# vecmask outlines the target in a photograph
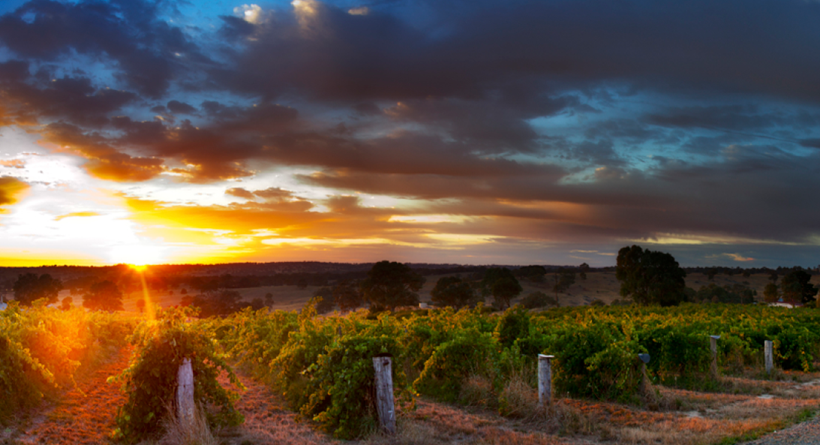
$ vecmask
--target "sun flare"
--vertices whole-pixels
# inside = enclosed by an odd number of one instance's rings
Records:
[[[165,252],[163,247],[148,245],[120,245],[111,249],[110,257],[112,262],[117,263],[128,264],[135,268],[139,268],[148,265],[161,263],[165,258]]]

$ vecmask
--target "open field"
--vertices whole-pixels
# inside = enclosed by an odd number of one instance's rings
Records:
[[[587,274],[587,280],[576,278],[576,282],[565,293],[557,294],[561,306],[584,306],[597,299],[609,304],[613,301],[621,298],[619,294],[620,285],[615,276],[615,271],[595,271]],[[245,301],[250,301],[256,298],[263,298],[268,293],[273,294],[274,304],[271,309],[288,311],[301,309],[320,287],[316,286],[301,287],[284,285],[234,289],[242,295]],[[758,300],[762,300],[763,290],[770,277],[765,274],[755,274],[745,278],[739,274],[729,276],[722,274],[717,275],[710,281],[705,273],[693,273],[686,276],[686,285],[696,290],[711,283],[721,286],[741,284],[757,291]],[[539,283],[526,280],[519,280],[524,290],[513,303],[517,302],[530,293],[539,291],[555,297],[551,284],[552,276],[548,274],[543,282]],[[172,291],[150,293],[151,300],[163,307],[176,306],[184,296],[181,292],[183,288]],[[430,293],[438,279],[448,275],[432,275],[426,277],[425,284],[418,294],[421,302],[430,302]],[[142,292],[135,292],[125,296],[123,303],[126,311],[137,311],[135,302],[143,297]],[[82,305],[82,295],[72,296],[75,305]],[[820,286],[820,275],[813,275],[811,283]],[[60,299],[71,296],[67,289],[60,292]],[[197,292],[192,289],[186,289],[190,296]],[[492,303],[492,297],[488,297],[486,304]]]

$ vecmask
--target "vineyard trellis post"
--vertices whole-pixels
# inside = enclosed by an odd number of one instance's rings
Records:
[[[646,364],[651,360],[650,354],[646,353],[642,353],[637,355],[641,362],[641,374],[639,387],[639,391],[642,396],[647,396],[647,387],[646,383],[648,379],[646,371]]]
[[[189,358],[185,358],[179,368],[178,373],[178,383],[176,396],[177,402],[177,416],[180,422],[189,425],[193,423],[195,410],[194,393],[194,381],[191,361]]]
[[[771,375],[773,368],[773,342],[770,340],[764,340],[764,356],[766,373]]]
[[[710,335],[710,346],[712,357],[711,370],[711,374],[713,379],[717,379],[718,375],[717,352],[718,354],[717,344],[717,340],[720,339],[720,335]]]
[[[551,359],[555,357],[552,355],[548,355],[538,354],[538,392],[539,406],[543,408],[551,403],[552,385]]]
[[[375,372],[376,400],[376,407],[381,429],[386,433],[392,435],[396,434],[396,425],[393,392],[392,373],[392,360],[389,354],[380,354],[373,358],[373,364]]]

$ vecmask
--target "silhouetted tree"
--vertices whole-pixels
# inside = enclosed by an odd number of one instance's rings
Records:
[[[800,269],[794,269],[781,278],[781,290],[784,300],[794,304],[798,303],[807,304],[813,303],[819,289],[810,283],[811,275]]]
[[[778,286],[774,283],[769,282],[765,285],[763,293],[765,302],[773,303],[777,302],[779,298],[779,290]]]
[[[363,304],[364,300],[359,289],[359,285],[351,280],[343,280],[334,287],[333,296],[334,301],[341,311],[347,311],[355,309],[359,307]]]
[[[495,305],[498,309],[503,310],[510,306],[511,300],[519,295],[523,290],[520,284],[511,271],[507,268],[490,268],[486,270],[480,285],[483,296],[492,295],[494,298]]]
[[[533,282],[544,282],[544,276],[547,272],[543,266],[536,265],[532,265],[519,268],[514,273],[515,276],[523,278]]]
[[[685,279],[686,273],[679,265],[672,255],[667,253],[644,250],[639,246],[635,245],[620,249],[617,259],[616,276],[621,284],[620,295],[624,297],[631,297],[636,303],[644,305],[657,304],[664,306],[676,305],[686,300],[685,285]]]
[[[439,306],[450,306],[457,309],[466,306],[470,306],[475,304],[479,301],[476,293],[469,282],[463,280],[457,276],[441,277],[431,292],[432,302]]]
[[[333,298],[333,290],[329,287],[323,287],[316,290],[313,295],[315,297],[321,297],[321,301],[317,301],[316,308],[317,313],[322,314],[332,311],[336,305]]]
[[[63,299],[61,305],[60,309],[64,311],[71,310],[73,301],[72,297],[68,296]]]
[[[50,274],[43,274],[39,276],[33,273],[19,274],[19,276],[13,287],[15,298],[22,305],[29,306],[33,301],[43,298],[47,299],[48,304],[57,303],[59,291],[63,288],[61,281],[50,276]]]
[[[537,291],[536,292],[532,292],[526,296],[521,300],[521,305],[528,309],[534,309],[549,306],[555,307],[559,306],[558,300],[548,295],[543,292]]]
[[[553,290],[555,293],[555,297],[556,301],[559,301],[558,293],[563,293],[567,291],[571,285],[575,283],[575,272],[570,269],[559,269],[554,274],[554,281]]]
[[[414,271],[407,265],[395,262],[383,261],[374,264],[367,277],[361,284],[362,297],[371,304],[371,309],[376,310],[387,308],[394,310],[397,306],[418,305],[417,291],[421,289],[425,281],[424,277]]]
[[[184,298],[183,303],[187,303],[201,309],[200,317],[221,316],[227,316],[248,305],[242,303],[242,297],[239,292],[232,290],[223,290],[221,291],[212,291],[196,295],[192,299]]]
[[[582,281],[587,279],[587,274],[590,270],[590,266],[586,263],[584,261],[579,267],[579,277]]]
[[[112,311],[123,310],[123,294],[117,285],[109,280],[104,281],[93,284],[83,298],[83,307],[93,310],[99,310]]]

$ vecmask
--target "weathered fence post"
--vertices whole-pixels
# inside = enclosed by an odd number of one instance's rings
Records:
[[[646,372],[646,364],[651,360],[650,354],[640,353],[642,354],[638,354],[638,357],[641,361],[641,380],[639,386],[639,391],[642,396],[647,396],[647,391],[646,382],[648,379]]]
[[[385,433],[393,435],[396,433],[396,425],[393,394],[392,373],[392,360],[390,354],[380,355],[373,357],[373,363],[375,371],[376,401],[376,406],[381,428]]]
[[[180,366],[178,371],[177,402],[177,416],[180,422],[189,425],[193,424],[195,410],[194,395],[194,383],[191,360],[189,358],[185,358]]]
[[[342,327],[343,326],[339,325],[337,327],[337,336],[341,337],[343,334]]]
[[[548,355],[538,354],[538,392],[539,406],[543,408],[550,404],[551,404],[552,384],[551,359],[555,357],[552,355]]]
[[[764,356],[766,373],[771,375],[773,368],[773,342],[770,340],[764,340]]]
[[[713,379],[717,379],[718,375],[717,352],[718,352],[717,347],[717,340],[721,337],[718,335],[710,335],[710,347],[712,355],[711,374]]]

